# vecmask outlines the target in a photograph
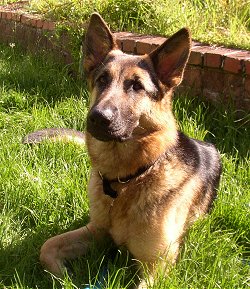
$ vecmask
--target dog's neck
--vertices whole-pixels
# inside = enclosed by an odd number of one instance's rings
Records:
[[[95,139],[87,133],[86,140],[88,149],[92,165],[93,168],[101,173],[106,178],[110,180],[115,179],[123,179],[136,174],[142,168],[147,167],[155,161],[168,150],[175,145],[177,138],[177,131],[173,130],[170,135],[168,130],[167,132],[162,131],[157,131],[147,136],[140,139],[127,141],[122,143],[116,142],[102,142]]]

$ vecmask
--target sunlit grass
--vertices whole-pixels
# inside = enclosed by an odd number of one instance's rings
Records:
[[[199,41],[217,44],[222,44],[235,47],[250,48],[250,6],[248,0],[232,0],[228,1],[224,0],[187,0],[183,1],[161,0],[157,1],[151,0],[120,0],[116,1],[112,0],[88,0],[84,1],[74,0],[40,0],[31,2],[30,10],[43,14],[46,17],[58,21],[71,21],[70,30],[73,22],[76,27],[75,32],[82,31],[81,24],[87,20],[92,12],[98,11],[111,26],[114,30],[122,30],[145,33],[159,34],[169,36],[184,26],[190,28],[194,39]]]

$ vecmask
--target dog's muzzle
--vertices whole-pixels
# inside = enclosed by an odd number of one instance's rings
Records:
[[[122,140],[124,136],[123,129],[119,121],[119,117],[118,112],[116,109],[109,109],[111,108],[103,109],[98,109],[98,107],[93,107],[90,111],[87,118],[87,131],[95,138],[101,141],[111,141],[113,140],[122,141]]]

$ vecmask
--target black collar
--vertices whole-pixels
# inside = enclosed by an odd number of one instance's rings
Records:
[[[110,180],[103,176],[99,170],[99,174],[102,180],[103,184],[103,188],[104,194],[109,196],[112,198],[117,198],[118,196],[118,192],[114,190],[111,186],[112,183],[119,183],[123,184],[127,183],[143,174],[155,164],[162,156],[162,154],[160,157],[156,159],[153,163],[151,163],[139,168],[136,172],[135,174],[131,174],[123,178],[119,178],[113,179]],[[164,154],[165,156],[165,153]]]

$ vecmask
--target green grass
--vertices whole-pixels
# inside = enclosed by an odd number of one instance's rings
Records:
[[[89,172],[89,161],[85,149],[72,144],[48,143],[36,146],[26,146],[21,143],[22,138],[27,132],[46,127],[70,127],[84,131],[88,100],[88,96],[84,83],[69,77],[67,69],[55,63],[47,56],[31,56],[23,53],[16,48],[0,46],[0,288],[14,288],[18,289],[37,288],[74,288],[90,281],[94,283],[104,255],[110,254],[103,244],[96,244],[87,256],[70,264],[76,276],[72,279],[58,280],[44,272],[38,261],[40,247],[46,239],[53,235],[85,225],[88,221],[88,202],[86,194],[86,188]],[[201,100],[183,95],[174,100],[174,109],[181,129],[191,136],[211,141],[216,144],[221,153],[223,164],[223,174],[218,196],[212,214],[196,223],[189,231],[178,264],[165,276],[160,272],[154,288],[186,289],[249,288],[250,265],[249,230],[250,226],[249,143],[250,138],[249,127],[249,115],[241,113],[241,120],[236,111],[207,103]],[[125,250],[117,254],[115,261],[110,264],[107,288],[128,288],[128,284],[134,280],[135,269]]]
[[[223,44],[227,46],[246,48],[250,49],[250,6],[248,0],[187,0],[183,1],[171,0],[160,0],[158,1],[150,0],[88,0],[84,1],[74,0],[37,0],[31,2],[29,10],[43,14],[45,17],[62,22],[70,22],[70,30],[74,29],[74,33],[80,41],[82,33],[81,24],[86,21],[92,12],[98,11],[111,26],[114,30],[121,30],[152,34],[171,35],[179,29],[185,26],[190,28],[194,39],[199,41],[216,44]]]

